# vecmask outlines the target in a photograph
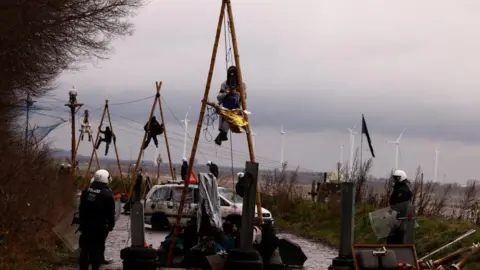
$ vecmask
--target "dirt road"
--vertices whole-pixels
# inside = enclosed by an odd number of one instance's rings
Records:
[[[308,258],[304,269],[313,270],[323,270],[328,268],[333,258],[337,255],[336,251],[322,245],[288,234],[279,234],[279,238],[287,238],[297,243],[302,247]],[[120,257],[120,250],[124,248],[129,237],[129,216],[122,215],[117,222],[114,230],[110,234],[107,240],[105,256],[108,258],[113,260],[113,263],[107,266],[103,266],[102,269],[117,270],[122,270],[122,263]],[[153,231],[148,228],[145,229],[146,242],[154,247],[158,248],[166,236],[166,232],[161,232]],[[68,270],[79,269],[77,268],[72,267],[68,268],[63,268],[60,270]]]

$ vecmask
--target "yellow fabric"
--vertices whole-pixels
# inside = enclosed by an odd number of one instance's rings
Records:
[[[238,109],[232,110],[219,109],[219,113],[223,118],[224,120],[229,122],[231,125],[230,130],[234,133],[243,133],[243,128],[247,126],[248,122],[244,119],[242,114],[242,110]]]

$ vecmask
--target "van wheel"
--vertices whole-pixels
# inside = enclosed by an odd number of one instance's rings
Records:
[[[151,222],[152,230],[161,230],[168,229],[169,225],[169,223],[167,217],[162,213],[154,213],[151,218]]]
[[[237,229],[240,229],[241,225],[241,216],[237,215],[230,215],[225,218],[225,220],[230,222],[235,225],[236,225]]]

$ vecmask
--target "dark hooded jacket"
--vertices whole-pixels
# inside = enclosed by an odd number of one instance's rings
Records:
[[[219,174],[218,166],[216,164],[212,163],[211,164],[209,167],[210,173],[212,173],[217,179]]]
[[[150,124],[150,135],[154,136],[157,135],[163,134],[164,130],[164,125],[159,123],[156,119],[157,118],[153,116],[151,119]],[[148,125],[149,123],[147,122],[144,127],[144,129],[147,133],[148,131]]]
[[[389,200],[390,207],[391,206],[409,201],[412,199],[412,191],[411,191],[407,181],[403,181],[398,183],[397,183],[393,186],[393,190]]]
[[[110,142],[112,141],[113,133],[109,127],[107,127],[106,126],[105,131],[99,131],[104,134],[104,138],[106,142]]]
[[[91,230],[98,231],[111,231],[115,225],[115,202],[113,194],[106,184],[95,181],[90,186],[88,189],[83,191],[80,198],[79,215],[80,231],[87,231]]]
[[[187,161],[183,161],[181,168],[181,174],[182,178],[185,178],[187,174],[188,167],[188,163]]]

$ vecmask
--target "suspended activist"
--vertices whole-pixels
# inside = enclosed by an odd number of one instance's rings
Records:
[[[217,96],[218,103],[225,109],[230,110],[241,109],[241,95],[239,87],[238,74],[238,69],[234,66],[230,66],[227,71],[227,81],[223,82],[220,88],[219,94]],[[219,122],[219,133],[215,140],[215,143],[220,146],[222,142],[229,140],[227,135],[230,128],[230,123],[227,121],[220,115]],[[246,85],[247,84],[243,83],[243,89],[245,92],[245,98],[246,96]]]
[[[219,170],[217,165],[211,161],[209,161],[208,160],[207,165],[209,168],[210,173],[212,173],[215,177],[216,178],[218,179],[219,174]]]
[[[398,216],[403,217],[407,217],[407,203],[411,202],[412,198],[412,192],[410,188],[406,173],[402,170],[396,170],[392,175],[393,185],[393,189],[389,201],[390,208],[398,212]],[[387,244],[404,244],[405,226],[405,222],[401,222],[401,225],[393,229],[387,237]]]
[[[115,135],[114,135],[109,126],[107,126],[103,132],[100,128],[99,131],[100,133],[105,135],[104,136],[103,138],[100,137],[95,148],[98,150],[102,141],[106,143],[105,150],[105,156],[109,154],[108,153],[109,147],[112,141],[112,137],[115,142],[116,138]]]
[[[92,141],[93,133],[91,126],[89,122],[88,117],[89,117],[88,110],[85,110],[84,112],[84,116],[83,123],[82,121],[80,132],[81,136],[80,140],[81,139],[83,142],[85,133],[89,134],[88,135],[88,141]]]
[[[109,263],[104,257],[106,239],[110,231],[112,231],[115,225],[115,206],[114,195],[107,185],[112,181],[108,170],[100,169],[94,173],[93,180],[87,190],[84,190],[81,195],[79,210],[79,230],[81,234],[79,241],[79,246],[81,250],[79,260],[80,270],[88,270],[91,263],[92,270],[99,270],[101,264]]]
[[[152,140],[152,138],[157,149],[158,147],[158,142],[157,135],[159,135],[163,134],[164,130],[164,125],[163,123],[161,124],[157,121],[155,116],[152,116],[150,120],[150,125],[149,127],[149,122],[146,123],[144,127],[145,132],[147,132],[147,138],[143,146],[143,150],[145,150],[148,146],[151,140]]]
[[[184,181],[188,180],[187,179],[187,173],[188,167],[188,163],[186,158],[184,158],[182,159],[181,174],[181,179]]]

